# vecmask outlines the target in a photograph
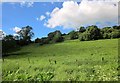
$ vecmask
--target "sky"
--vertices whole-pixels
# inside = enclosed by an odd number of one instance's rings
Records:
[[[32,27],[35,34],[36,35],[32,38],[34,39],[38,37],[39,38],[47,36],[48,33],[56,30],[60,30],[63,33],[67,33],[71,31],[71,30],[75,30],[81,26],[85,26],[96,25],[101,28],[106,26],[110,26],[117,25],[118,23],[118,6],[117,2],[109,1],[109,2],[104,0],[104,1],[95,1],[88,0],[90,1],[84,0],[85,1],[77,2],[73,1],[57,2],[17,2],[3,2],[2,5],[2,24],[2,31],[6,33],[7,34],[18,35],[15,33],[20,31],[22,27],[24,27],[28,25]]]

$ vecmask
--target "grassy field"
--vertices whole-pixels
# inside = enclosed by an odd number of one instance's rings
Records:
[[[118,80],[118,39],[109,39],[105,40],[89,41],[80,42],[79,40],[67,41],[66,41],[62,43],[52,44],[41,46],[40,46],[37,44],[32,44],[28,46],[23,47],[21,50],[13,55],[9,56],[4,58],[4,61],[2,61],[2,79],[5,81],[10,80],[14,81],[23,80],[35,80],[39,81],[42,80],[61,81],[77,80],[82,81],[98,81],[102,80],[113,81]]]

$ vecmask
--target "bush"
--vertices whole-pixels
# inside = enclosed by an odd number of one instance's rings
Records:
[[[85,33],[80,34],[79,39],[81,41],[87,41],[91,40],[90,33],[89,33],[83,32]]]
[[[91,25],[93,26],[89,26],[86,31],[86,33],[89,33],[85,35],[87,36],[91,36],[90,37],[89,39],[91,40],[95,40],[99,39],[101,35],[100,30],[97,26]]]
[[[20,46],[17,45],[16,41],[12,39],[13,40],[2,40],[2,56],[6,56],[13,52],[20,50]]]
[[[62,42],[63,40],[63,39],[62,35],[60,31],[56,31],[55,33],[56,33],[54,36],[53,41],[52,39],[53,43],[59,42]]]
[[[45,44],[49,44],[49,40],[48,37],[45,37],[41,38],[39,45],[40,44],[41,45]]]
[[[41,39],[37,38],[36,40],[35,38],[35,43],[40,43]]]
[[[64,40],[62,36],[58,36],[56,35],[53,39],[54,44],[55,43],[58,42],[62,42]]]
[[[78,39],[78,33],[74,31],[72,31],[69,33],[68,34],[71,40],[76,39]]]
[[[104,39],[110,39],[111,37],[111,33],[104,33],[103,36]]]
[[[31,41],[27,41],[22,39],[18,41],[18,45],[23,46],[27,45],[31,43]]]
[[[115,31],[111,33],[111,38],[120,38],[120,32],[119,31]]]
[[[51,41],[54,37],[56,33],[57,32],[52,32],[48,34],[48,39]]]
[[[79,32],[82,33],[86,31],[85,27],[80,27]]]

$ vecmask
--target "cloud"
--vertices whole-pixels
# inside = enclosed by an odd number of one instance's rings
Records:
[[[21,3],[20,1],[20,5],[23,7],[24,6],[30,7],[33,7],[34,2],[29,2],[23,1]]]
[[[18,27],[14,27],[13,30],[13,31],[17,33],[22,29]]]
[[[43,15],[41,15],[40,18],[41,21],[45,19],[46,17]]]
[[[44,13],[48,16],[50,15],[50,12],[48,12]]]
[[[20,36],[20,35],[15,33],[15,34],[12,35],[14,36]]]
[[[35,19],[38,21],[40,20],[41,21],[45,19],[46,17],[43,15],[42,15],[38,18]]]
[[[92,25],[98,23],[100,24],[98,25],[102,25],[106,26],[110,24],[108,23],[117,23],[118,9],[117,2],[109,1],[110,2],[103,0],[105,1],[100,1],[92,0],[94,1],[86,0],[82,0],[84,1],[80,1],[82,2],[78,4],[77,2],[69,1],[67,1],[62,4],[62,8],[60,8],[56,7],[50,14],[50,17],[44,25],[50,28],[54,28],[58,26],[63,26],[65,28],[77,28],[81,26]]]

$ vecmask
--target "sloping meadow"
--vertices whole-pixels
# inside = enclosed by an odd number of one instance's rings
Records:
[[[119,68],[118,63],[118,54],[118,47],[120,44],[118,45],[118,39],[108,39],[106,40],[87,41],[81,42],[78,40],[73,40],[66,41],[62,43],[51,44],[40,46],[38,45],[40,44],[32,44],[28,46],[23,47],[20,51],[17,52],[12,55],[5,57],[4,58],[2,61],[2,77],[3,81],[46,81],[50,80],[51,81],[84,81],[118,81],[118,72]]]

